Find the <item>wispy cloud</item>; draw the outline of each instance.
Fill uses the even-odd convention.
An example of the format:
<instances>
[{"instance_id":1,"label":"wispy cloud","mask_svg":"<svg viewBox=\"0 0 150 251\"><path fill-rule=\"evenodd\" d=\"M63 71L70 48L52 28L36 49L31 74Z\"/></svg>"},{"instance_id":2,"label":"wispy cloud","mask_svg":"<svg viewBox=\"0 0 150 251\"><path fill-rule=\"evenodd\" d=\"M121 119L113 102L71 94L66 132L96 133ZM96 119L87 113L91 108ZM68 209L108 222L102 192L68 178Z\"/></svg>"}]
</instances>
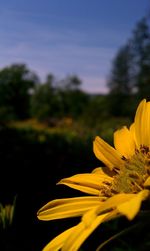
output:
<instances>
[{"instance_id":1,"label":"wispy cloud","mask_svg":"<svg viewBox=\"0 0 150 251\"><path fill-rule=\"evenodd\" d=\"M93 92L106 92L106 80L112 59L115 54L117 48L116 44L119 44L121 39L125 38L114 31L109 31L105 29L98 30L98 28L87 31L77 30L75 29L55 27L50 25L49 26L33 22L24 18L31 13L22 13L22 17L19 21L18 16L20 17L21 13L10 10L2 14L8 15L8 22L4 22L3 16L0 19L3 23L3 27L0 31L1 42L0 47L0 67L3 67L9 64L18 62L25 63L39 74L42 79L42 81L49 72L61 78L69 74L77 74L83 81L83 87L86 91Z\"/></svg>"}]
</instances>

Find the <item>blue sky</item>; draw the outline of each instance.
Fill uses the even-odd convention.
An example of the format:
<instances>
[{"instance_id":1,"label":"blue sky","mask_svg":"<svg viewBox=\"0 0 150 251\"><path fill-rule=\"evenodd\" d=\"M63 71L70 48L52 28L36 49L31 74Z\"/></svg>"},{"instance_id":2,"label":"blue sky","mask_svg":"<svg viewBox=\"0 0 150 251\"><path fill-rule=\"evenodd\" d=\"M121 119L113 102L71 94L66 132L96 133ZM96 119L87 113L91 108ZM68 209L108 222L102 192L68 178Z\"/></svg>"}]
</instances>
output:
<instances>
[{"instance_id":1,"label":"blue sky","mask_svg":"<svg viewBox=\"0 0 150 251\"><path fill-rule=\"evenodd\" d=\"M28 1L22 0L0 0L0 69L13 63L26 63L29 68L37 73L43 82L48 73L53 73L57 79L61 79L68 75L77 74L83 82L82 87L85 91L93 93L98 92L107 92L106 83L110 70L112 60L116 53L119 47L125 43L131 35L136 23L149 11L150 5L148 0L32 0Z\"/></svg>"}]
</instances>

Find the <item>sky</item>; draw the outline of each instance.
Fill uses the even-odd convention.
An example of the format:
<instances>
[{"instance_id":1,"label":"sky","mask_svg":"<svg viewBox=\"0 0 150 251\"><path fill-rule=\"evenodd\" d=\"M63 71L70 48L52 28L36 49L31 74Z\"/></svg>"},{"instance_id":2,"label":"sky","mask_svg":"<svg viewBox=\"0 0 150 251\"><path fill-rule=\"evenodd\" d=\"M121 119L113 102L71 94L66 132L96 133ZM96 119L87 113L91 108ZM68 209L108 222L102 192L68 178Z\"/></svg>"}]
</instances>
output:
<instances>
[{"instance_id":1,"label":"sky","mask_svg":"<svg viewBox=\"0 0 150 251\"><path fill-rule=\"evenodd\" d=\"M27 0L0 0L0 69L15 63L25 63L29 69L35 72L44 83L47 74L52 73L58 80L64 78L69 75L77 75L82 81L82 89L87 92L92 93L104 93L108 92L106 84L112 65L112 61L116 54L118 49L125 44L131 35L136 24L141 18L147 14L150 8L149 0Z\"/></svg>"}]
</instances>

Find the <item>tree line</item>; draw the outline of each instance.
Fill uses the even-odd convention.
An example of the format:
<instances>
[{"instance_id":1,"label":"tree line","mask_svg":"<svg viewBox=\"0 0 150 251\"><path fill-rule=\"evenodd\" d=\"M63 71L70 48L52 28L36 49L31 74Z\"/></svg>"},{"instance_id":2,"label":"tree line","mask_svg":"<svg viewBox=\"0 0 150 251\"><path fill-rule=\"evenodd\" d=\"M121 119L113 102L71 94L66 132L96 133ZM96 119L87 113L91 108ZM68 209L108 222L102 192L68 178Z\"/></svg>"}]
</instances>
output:
<instances>
[{"instance_id":1,"label":"tree line","mask_svg":"<svg viewBox=\"0 0 150 251\"><path fill-rule=\"evenodd\" d=\"M112 68L108 80L107 85L109 89L109 93L112 107L112 111L117 114L124 110L125 113L132 109L129 107L133 105L139 100L145 98L149 98L150 94L150 24L150 20L148 16L141 19L136 25L130 37L126 43L119 49L112 63ZM118 107L118 103L120 104Z\"/></svg>"},{"instance_id":2,"label":"tree line","mask_svg":"<svg viewBox=\"0 0 150 251\"><path fill-rule=\"evenodd\" d=\"M45 82L41 83L37 75L33 72L24 64L13 64L0 70L0 117L1 121L14 120L18 119L22 120L31 117L36 117L40 120L48 120L54 118L61 118L65 116L71 116L75 117L81 114L85 105L88 100L88 95L80 90L81 81L78 77L74 75L68 76L64 79L57 81L54 75L50 74L47 76Z\"/></svg>"},{"instance_id":3,"label":"tree line","mask_svg":"<svg viewBox=\"0 0 150 251\"><path fill-rule=\"evenodd\" d=\"M82 82L78 76L74 75L67 76L63 79L59 80L52 74L48 74L44 82L41 82L38 76L24 64L13 64L0 70L0 123L11 120L20 120L32 117L36 117L37 119L51 123L56 120L66 117L79 118L83 118L88 124L93 124L101 118L111 116L128 116L132 115L139 101L143 98L149 98L150 90L150 26L149 17L143 17L136 25L129 39L118 51L112 63L112 68L107 80L108 94L106 95L99 94L93 95L88 94L81 90Z\"/></svg>"}]
</instances>

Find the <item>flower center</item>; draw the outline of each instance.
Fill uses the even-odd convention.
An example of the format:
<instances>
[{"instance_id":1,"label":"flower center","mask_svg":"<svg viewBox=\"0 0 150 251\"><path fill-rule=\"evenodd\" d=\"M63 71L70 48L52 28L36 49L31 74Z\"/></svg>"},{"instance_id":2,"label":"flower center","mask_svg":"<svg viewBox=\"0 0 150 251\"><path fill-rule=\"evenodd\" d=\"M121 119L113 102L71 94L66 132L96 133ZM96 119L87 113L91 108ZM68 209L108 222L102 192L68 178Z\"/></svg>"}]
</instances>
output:
<instances>
[{"instance_id":1,"label":"flower center","mask_svg":"<svg viewBox=\"0 0 150 251\"><path fill-rule=\"evenodd\" d=\"M141 146L139 150L136 150L134 155L129 159L124 158L123 156L124 164L122 167L119 167L115 168L115 173L116 173L113 177L113 181L105 191L105 196L107 193L107 196L111 196L118 193L137 193L143 189L144 189L144 183L146 180L150 175L150 150L149 148L145 146Z\"/></svg>"}]
</instances>

